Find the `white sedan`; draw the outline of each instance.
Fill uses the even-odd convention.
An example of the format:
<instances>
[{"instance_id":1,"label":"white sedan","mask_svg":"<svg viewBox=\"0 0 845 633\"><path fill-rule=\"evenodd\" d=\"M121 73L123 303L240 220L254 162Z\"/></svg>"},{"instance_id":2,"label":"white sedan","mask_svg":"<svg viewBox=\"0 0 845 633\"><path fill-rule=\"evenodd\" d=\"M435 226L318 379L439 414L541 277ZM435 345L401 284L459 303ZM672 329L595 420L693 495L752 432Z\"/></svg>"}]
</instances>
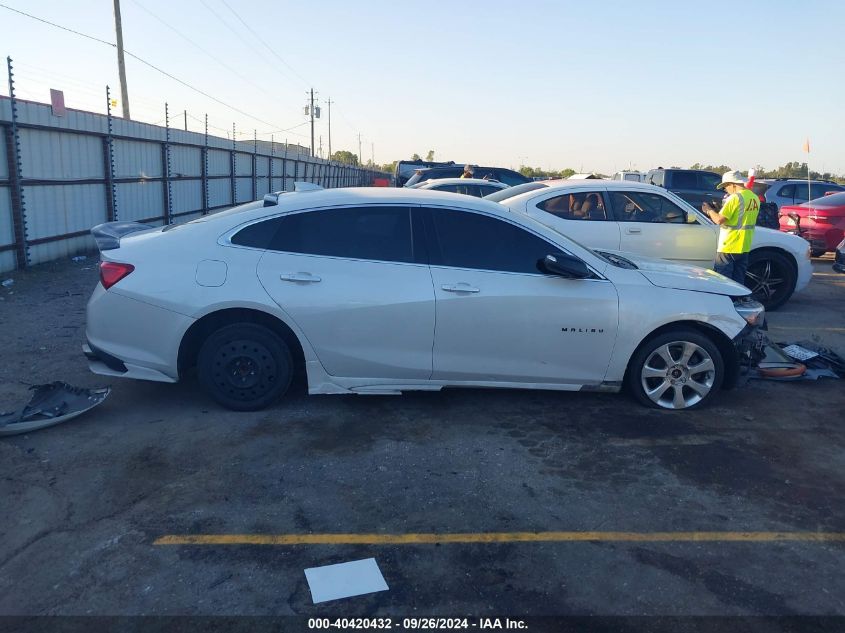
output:
<instances>
[{"instance_id":1,"label":"white sedan","mask_svg":"<svg viewBox=\"0 0 845 633\"><path fill-rule=\"evenodd\" d=\"M350 188L278 194L182 225L154 228L127 222L108 223L91 229L101 251L101 280L88 303L85 353L94 373L174 383L195 368L202 386L220 405L241 411L267 407L285 393L296 370L304 370L311 394L386 394L460 386L617 391L625 384L643 404L672 409L697 407L735 380L741 359L753 356L756 330L763 318L763 306L747 298L749 290L708 270L591 251L544 225L492 202L449 193L391 188Z\"/></svg>"},{"instance_id":2,"label":"white sedan","mask_svg":"<svg viewBox=\"0 0 845 633\"><path fill-rule=\"evenodd\" d=\"M649 184L604 180L562 181L558 180L529 183L491 194L487 199L499 202L514 211L529 216L590 247L627 252L709 268L713 266L717 247L719 228L705 215L671 192ZM769 310L774 310L807 285L812 275L809 245L803 238L758 226L754 233L746 281L754 296Z\"/></svg>"},{"instance_id":3,"label":"white sedan","mask_svg":"<svg viewBox=\"0 0 845 633\"><path fill-rule=\"evenodd\" d=\"M492 194L509 187L509 185L494 180L490 180L471 178L444 178L428 180L412 186L412 188L418 189L442 191L482 197Z\"/></svg>"}]
</instances>

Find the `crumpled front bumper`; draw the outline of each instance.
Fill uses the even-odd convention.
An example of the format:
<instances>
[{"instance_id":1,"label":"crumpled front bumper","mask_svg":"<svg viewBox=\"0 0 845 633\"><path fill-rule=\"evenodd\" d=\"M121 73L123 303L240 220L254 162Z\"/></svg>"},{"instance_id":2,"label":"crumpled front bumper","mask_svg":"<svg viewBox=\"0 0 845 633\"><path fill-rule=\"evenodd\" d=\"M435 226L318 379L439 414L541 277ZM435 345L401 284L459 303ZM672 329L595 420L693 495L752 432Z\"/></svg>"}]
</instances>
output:
<instances>
[{"instance_id":1,"label":"crumpled front bumper","mask_svg":"<svg viewBox=\"0 0 845 633\"><path fill-rule=\"evenodd\" d=\"M738 366L738 373L737 378L746 377L751 371L757 367L760 362L765 356L765 348L770 342L767 332L764 328L765 324L763 326L755 325L756 326L748 325L732 340L736 351Z\"/></svg>"}]
</instances>

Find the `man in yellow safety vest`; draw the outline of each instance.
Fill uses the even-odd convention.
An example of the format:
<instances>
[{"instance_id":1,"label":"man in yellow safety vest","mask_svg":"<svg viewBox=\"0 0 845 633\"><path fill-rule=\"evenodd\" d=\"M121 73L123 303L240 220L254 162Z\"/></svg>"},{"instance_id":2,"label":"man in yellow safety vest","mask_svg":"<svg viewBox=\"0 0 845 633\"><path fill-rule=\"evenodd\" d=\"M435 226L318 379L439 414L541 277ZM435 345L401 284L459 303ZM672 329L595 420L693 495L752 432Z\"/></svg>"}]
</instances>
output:
<instances>
[{"instance_id":1,"label":"man in yellow safety vest","mask_svg":"<svg viewBox=\"0 0 845 633\"><path fill-rule=\"evenodd\" d=\"M746 187L746 180L739 171L731 171L724 174L717 189L723 189L729 194L721 209L718 211L707 202L701 207L720 228L720 232L714 269L715 271L744 285L749 256L760 205L759 197Z\"/></svg>"}]
</instances>

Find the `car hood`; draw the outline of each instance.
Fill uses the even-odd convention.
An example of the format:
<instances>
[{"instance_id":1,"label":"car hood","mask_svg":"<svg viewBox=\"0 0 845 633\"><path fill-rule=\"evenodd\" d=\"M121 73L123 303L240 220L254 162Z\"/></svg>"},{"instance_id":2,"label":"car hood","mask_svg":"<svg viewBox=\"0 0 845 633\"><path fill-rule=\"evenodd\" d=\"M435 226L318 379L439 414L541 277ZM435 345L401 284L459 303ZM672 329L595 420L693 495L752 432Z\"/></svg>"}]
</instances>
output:
<instances>
[{"instance_id":1,"label":"car hood","mask_svg":"<svg viewBox=\"0 0 845 633\"><path fill-rule=\"evenodd\" d=\"M712 270L685 264L676 263L661 259L645 257L626 252L610 251L604 251L616 254L627 259L636 265L639 273L654 285L658 287L693 291L737 297L749 295L750 290L734 281Z\"/></svg>"}]
</instances>

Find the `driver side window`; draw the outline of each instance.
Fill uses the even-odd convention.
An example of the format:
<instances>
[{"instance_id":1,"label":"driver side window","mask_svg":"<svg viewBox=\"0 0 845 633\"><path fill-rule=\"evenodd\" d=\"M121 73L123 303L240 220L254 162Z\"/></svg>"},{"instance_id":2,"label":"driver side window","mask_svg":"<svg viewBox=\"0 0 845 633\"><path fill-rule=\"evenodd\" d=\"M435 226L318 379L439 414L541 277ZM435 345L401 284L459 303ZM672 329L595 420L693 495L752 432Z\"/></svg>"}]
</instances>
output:
<instances>
[{"instance_id":1,"label":"driver side window","mask_svg":"<svg viewBox=\"0 0 845 633\"><path fill-rule=\"evenodd\" d=\"M612 191L609 196L616 221L626 222L673 223L683 224L687 221L686 212L669 199L657 194L632 191Z\"/></svg>"}]
</instances>

